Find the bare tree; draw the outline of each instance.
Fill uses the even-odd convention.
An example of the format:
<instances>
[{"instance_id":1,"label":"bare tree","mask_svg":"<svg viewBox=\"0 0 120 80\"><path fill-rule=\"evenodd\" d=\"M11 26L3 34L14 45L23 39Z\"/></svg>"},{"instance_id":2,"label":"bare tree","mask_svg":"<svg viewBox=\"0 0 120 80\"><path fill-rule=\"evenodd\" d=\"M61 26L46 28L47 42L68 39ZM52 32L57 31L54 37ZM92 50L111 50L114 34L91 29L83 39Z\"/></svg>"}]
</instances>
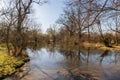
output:
<instances>
[{"instance_id":1,"label":"bare tree","mask_svg":"<svg viewBox=\"0 0 120 80\"><path fill-rule=\"evenodd\" d=\"M98 0L100 1L96 0L68 0L68 2L66 4L67 8L65 9L64 14L60 17L61 18L57 21L61 24L65 27L66 27L66 31L67 29L71 35L72 33L74 36L77 32L78 36L78 38L79 40L77 41L81 42L82 35L87 33L88 35L88 41L91 42L89 41L90 35L90 28L91 30L94 26L94 28L98 26L98 30L100 33L102 41L106 43L107 39L105 37L102 29L103 27L102 28L102 23L106 23L101 20L106 19L108 19L108 16L111 16L111 14L116 14L112 12L116 11L119 12L120 10L120 5L118 0ZM118 1L116 5L118 7L113 6L115 1Z\"/></svg>"},{"instance_id":2,"label":"bare tree","mask_svg":"<svg viewBox=\"0 0 120 80\"><path fill-rule=\"evenodd\" d=\"M28 19L30 13L32 13L31 10L33 6L34 3L37 4L41 5L42 4L46 2L47 1L39 0L7 0L7 1L5 0L4 1L7 6L3 6L3 12L2 14L4 18L7 18L5 22L7 22L7 35L6 39L7 47L10 42L12 44L14 48L13 52L15 56L23 55L22 54L23 49L27 48L26 47L25 36L24 28L25 29L24 25L26 20ZM13 28L11 31L12 34L10 35L12 35L10 41L9 39L9 35L11 25ZM9 46L8 48L8 53L9 51Z\"/></svg>"},{"instance_id":3,"label":"bare tree","mask_svg":"<svg viewBox=\"0 0 120 80\"><path fill-rule=\"evenodd\" d=\"M56 28L57 30L56 25L54 25L52 26L51 27L47 29L47 33L50 37L49 41L50 40L51 43L52 41L54 46L56 42Z\"/></svg>"}]
</instances>

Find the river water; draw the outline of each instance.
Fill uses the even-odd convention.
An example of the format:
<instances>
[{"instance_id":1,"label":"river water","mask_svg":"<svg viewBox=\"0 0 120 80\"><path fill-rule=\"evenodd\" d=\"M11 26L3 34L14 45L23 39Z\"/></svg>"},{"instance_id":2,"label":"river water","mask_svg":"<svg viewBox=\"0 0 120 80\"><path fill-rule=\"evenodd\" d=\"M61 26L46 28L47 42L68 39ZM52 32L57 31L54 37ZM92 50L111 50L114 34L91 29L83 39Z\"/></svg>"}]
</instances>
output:
<instances>
[{"instance_id":1,"label":"river water","mask_svg":"<svg viewBox=\"0 0 120 80\"><path fill-rule=\"evenodd\" d=\"M26 69L22 69L24 70L23 73L27 70L27 73L19 79L16 76L15 80L88 80L86 79L81 79L79 76L77 79L73 78L73 75L81 75L84 77L88 76L87 77L91 76L97 80L120 80L120 55L119 51L111 51L105 50L107 51L95 50L89 50L91 49L83 50L74 51L72 50L64 50L56 49L52 50L48 48L42 48L37 50L27 49L26 52L27 52L29 57L30 57L30 61L24 65L28 68ZM14 80L11 78L13 77L5 79L6 80Z\"/></svg>"}]
</instances>

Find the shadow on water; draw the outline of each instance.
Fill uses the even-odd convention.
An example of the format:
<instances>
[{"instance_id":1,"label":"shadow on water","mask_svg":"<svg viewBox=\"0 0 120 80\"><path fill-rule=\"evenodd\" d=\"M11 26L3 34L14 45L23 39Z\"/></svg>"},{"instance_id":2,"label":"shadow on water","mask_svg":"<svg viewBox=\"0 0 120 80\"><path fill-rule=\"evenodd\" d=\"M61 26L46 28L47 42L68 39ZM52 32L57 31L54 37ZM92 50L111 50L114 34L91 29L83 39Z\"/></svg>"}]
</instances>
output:
<instances>
[{"instance_id":1,"label":"shadow on water","mask_svg":"<svg viewBox=\"0 0 120 80\"><path fill-rule=\"evenodd\" d=\"M104 80L120 80L120 75L119 77L120 73L120 61L119 63L120 59L120 53L118 52L106 50L105 52L104 50L104 53L100 55L101 59L100 60L100 64L104 63L104 65L107 65L103 67L105 68L102 68L102 76Z\"/></svg>"},{"instance_id":2,"label":"shadow on water","mask_svg":"<svg viewBox=\"0 0 120 80\"><path fill-rule=\"evenodd\" d=\"M103 60L103 59L109 55L109 50L105 50L100 56L101 57L100 62L101 65Z\"/></svg>"}]
</instances>

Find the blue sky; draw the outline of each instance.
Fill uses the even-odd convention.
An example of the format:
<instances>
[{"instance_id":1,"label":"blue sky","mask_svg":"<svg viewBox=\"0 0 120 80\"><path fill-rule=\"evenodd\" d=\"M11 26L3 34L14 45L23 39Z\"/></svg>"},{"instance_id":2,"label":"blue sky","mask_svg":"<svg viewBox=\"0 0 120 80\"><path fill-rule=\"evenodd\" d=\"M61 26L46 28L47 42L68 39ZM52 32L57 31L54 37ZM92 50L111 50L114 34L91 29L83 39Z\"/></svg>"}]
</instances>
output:
<instances>
[{"instance_id":1,"label":"blue sky","mask_svg":"<svg viewBox=\"0 0 120 80\"><path fill-rule=\"evenodd\" d=\"M38 23L41 23L42 24L42 28L41 26L43 32L46 32L46 29L50 27L50 25L55 24L55 21L59 18L60 14L64 13L63 12L64 4L64 0L48 0L49 2L41 6L37 6L39 5L35 6L34 16L33 14L33 17L37 20L34 20Z\"/></svg>"}]
</instances>

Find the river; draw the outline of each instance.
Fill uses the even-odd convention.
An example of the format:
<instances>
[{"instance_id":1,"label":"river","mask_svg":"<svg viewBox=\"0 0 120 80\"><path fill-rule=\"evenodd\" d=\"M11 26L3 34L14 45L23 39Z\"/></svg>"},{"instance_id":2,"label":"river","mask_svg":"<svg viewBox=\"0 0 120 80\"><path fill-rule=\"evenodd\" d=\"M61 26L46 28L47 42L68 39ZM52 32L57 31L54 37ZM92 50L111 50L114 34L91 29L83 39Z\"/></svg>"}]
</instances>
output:
<instances>
[{"instance_id":1,"label":"river","mask_svg":"<svg viewBox=\"0 0 120 80\"><path fill-rule=\"evenodd\" d=\"M33 50L28 48L26 51L29 57L30 57L30 61L25 64L20 72L16 73L18 76L18 73L20 77L14 75L5 79L6 80L89 80L87 79L92 80L120 80L120 55L119 51L111 51L105 50L107 51L95 50L89 50L91 49L83 50L74 51L70 50L64 50L56 49L52 50L48 48L42 48L37 50Z\"/></svg>"}]
</instances>

